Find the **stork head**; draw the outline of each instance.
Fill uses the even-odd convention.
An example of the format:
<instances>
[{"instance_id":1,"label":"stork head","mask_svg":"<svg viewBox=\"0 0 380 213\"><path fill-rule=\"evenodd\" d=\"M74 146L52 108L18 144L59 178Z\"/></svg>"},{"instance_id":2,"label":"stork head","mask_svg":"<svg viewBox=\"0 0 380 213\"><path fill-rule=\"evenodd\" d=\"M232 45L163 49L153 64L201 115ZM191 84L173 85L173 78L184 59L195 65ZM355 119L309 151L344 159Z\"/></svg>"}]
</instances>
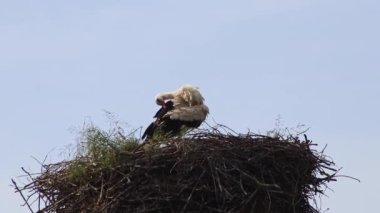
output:
<instances>
[{"instance_id":1,"label":"stork head","mask_svg":"<svg viewBox=\"0 0 380 213\"><path fill-rule=\"evenodd\" d=\"M156 104L162 106L163 108L167 107L165 105L165 101L169 99L173 99L174 97L172 93L162 93L158 94L155 98Z\"/></svg>"},{"instance_id":2,"label":"stork head","mask_svg":"<svg viewBox=\"0 0 380 213\"><path fill-rule=\"evenodd\" d=\"M165 107L165 100L161 97L156 97L156 104L162 106L164 109Z\"/></svg>"}]
</instances>

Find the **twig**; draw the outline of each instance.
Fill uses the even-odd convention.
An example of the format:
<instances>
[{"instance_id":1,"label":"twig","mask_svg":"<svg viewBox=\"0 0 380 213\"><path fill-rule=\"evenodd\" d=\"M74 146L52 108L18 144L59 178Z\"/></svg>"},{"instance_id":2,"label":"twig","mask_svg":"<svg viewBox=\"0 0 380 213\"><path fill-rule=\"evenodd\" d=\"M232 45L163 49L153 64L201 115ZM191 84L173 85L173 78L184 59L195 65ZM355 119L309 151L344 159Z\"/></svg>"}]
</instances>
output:
<instances>
[{"instance_id":1,"label":"twig","mask_svg":"<svg viewBox=\"0 0 380 213\"><path fill-rule=\"evenodd\" d=\"M17 192L20 194L28 208L29 208L30 212L33 213L33 211L31 207L28 203L27 200L24 196L22 192L17 185L17 184L12 178L11 180Z\"/></svg>"}]
</instances>

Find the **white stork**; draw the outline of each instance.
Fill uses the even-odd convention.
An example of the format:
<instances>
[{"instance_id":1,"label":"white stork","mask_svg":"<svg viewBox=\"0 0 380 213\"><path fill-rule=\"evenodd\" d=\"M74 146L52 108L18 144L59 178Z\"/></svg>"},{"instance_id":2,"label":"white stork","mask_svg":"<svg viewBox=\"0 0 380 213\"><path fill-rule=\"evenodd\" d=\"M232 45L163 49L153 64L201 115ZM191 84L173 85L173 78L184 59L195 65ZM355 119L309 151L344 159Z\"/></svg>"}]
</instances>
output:
<instances>
[{"instance_id":1,"label":"white stork","mask_svg":"<svg viewBox=\"0 0 380 213\"><path fill-rule=\"evenodd\" d=\"M155 133L159 132L164 135L169 136L174 136L180 134L183 128L195 128L199 127L206 118L209 112L208 107L204 103L204 99L197 87L192 86L188 85L184 85L177 90L173 92L169 92L161 93L156 96L156 103L161 106L161 108L154 117L156 120L150 124L150 125L145 131L142 138L152 138Z\"/></svg>"}]
</instances>

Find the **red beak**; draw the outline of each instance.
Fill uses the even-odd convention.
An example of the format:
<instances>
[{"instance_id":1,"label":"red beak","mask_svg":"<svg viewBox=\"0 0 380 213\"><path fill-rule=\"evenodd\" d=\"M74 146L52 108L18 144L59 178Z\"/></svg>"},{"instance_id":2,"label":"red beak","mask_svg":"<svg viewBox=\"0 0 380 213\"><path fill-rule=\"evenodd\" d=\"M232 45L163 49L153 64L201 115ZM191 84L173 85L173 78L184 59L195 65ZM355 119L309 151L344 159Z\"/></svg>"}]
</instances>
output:
<instances>
[{"instance_id":1,"label":"red beak","mask_svg":"<svg viewBox=\"0 0 380 213\"><path fill-rule=\"evenodd\" d=\"M166 108L166 106L165 101L160 101L159 104L160 104L162 108Z\"/></svg>"}]
</instances>

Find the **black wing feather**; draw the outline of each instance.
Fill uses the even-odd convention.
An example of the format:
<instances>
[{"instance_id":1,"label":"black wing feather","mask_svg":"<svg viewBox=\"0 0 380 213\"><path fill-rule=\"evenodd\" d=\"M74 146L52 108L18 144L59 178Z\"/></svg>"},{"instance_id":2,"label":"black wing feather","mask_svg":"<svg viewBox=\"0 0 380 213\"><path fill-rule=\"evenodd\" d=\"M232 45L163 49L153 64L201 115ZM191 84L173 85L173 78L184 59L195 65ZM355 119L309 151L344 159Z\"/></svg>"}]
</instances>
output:
<instances>
[{"instance_id":1,"label":"black wing feather","mask_svg":"<svg viewBox=\"0 0 380 213\"><path fill-rule=\"evenodd\" d=\"M163 117L167 112L173 109L174 109L174 104L172 101L168 101L165 103L165 107L161 107L156 113L153 117L157 119L156 120L150 124L144 132L142 136L142 139L148 138L146 139L152 138Z\"/></svg>"}]
</instances>

